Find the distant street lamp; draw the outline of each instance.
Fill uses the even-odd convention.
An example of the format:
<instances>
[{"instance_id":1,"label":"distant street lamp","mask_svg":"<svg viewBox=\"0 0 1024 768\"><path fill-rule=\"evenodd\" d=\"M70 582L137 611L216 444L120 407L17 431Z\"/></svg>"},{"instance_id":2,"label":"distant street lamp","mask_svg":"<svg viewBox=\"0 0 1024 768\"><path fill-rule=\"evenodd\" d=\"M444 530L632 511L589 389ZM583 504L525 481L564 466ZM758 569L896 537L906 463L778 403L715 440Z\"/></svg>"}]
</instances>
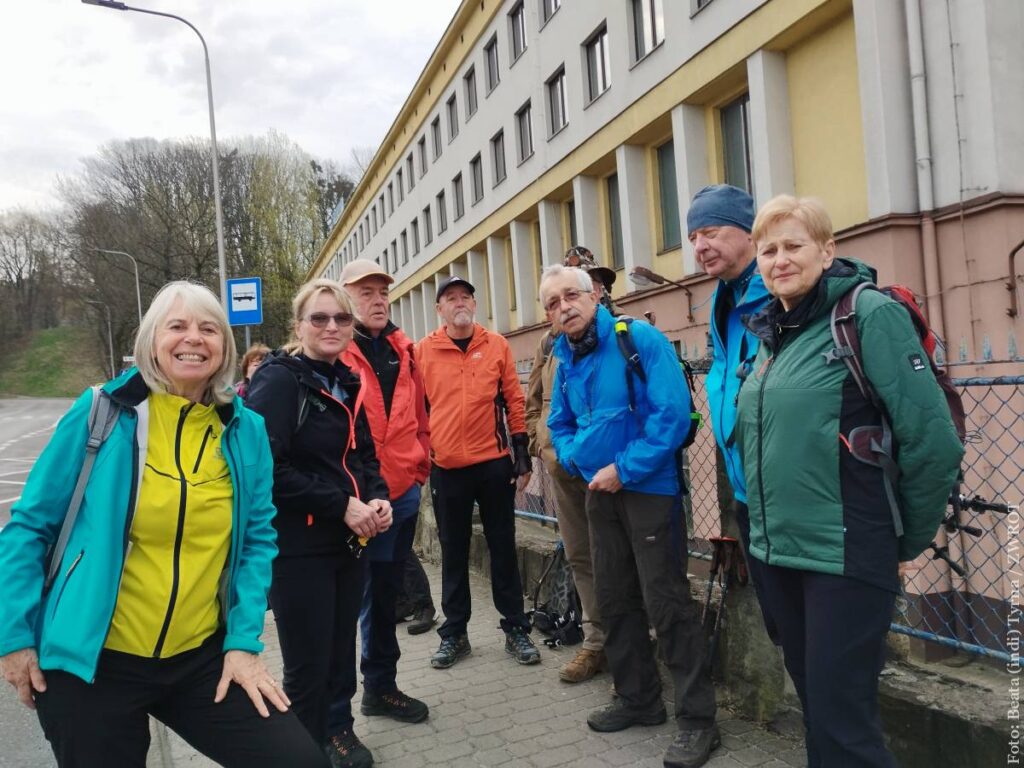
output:
<instances>
[{"instance_id":1,"label":"distant street lamp","mask_svg":"<svg viewBox=\"0 0 1024 768\"><path fill-rule=\"evenodd\" d=\"M658 285L672 284L681 287L686 297L686 317L689 323L694 322L694 317L692 311L692 293L686 284L663 276L645 267L637 266L628 274L629 280L640 288L646 288Z\"/></svg>"},{"instance_id":2,"label":"distant street lamp","mask_svg":"<svg viewBox=\"0 0 1024 768\"><path fill-rule=\"evenodd\" d=\"M109 305L104 302L86 299L85 302L91 305L104 307L106 311L108 336L109 360L110 358L111 380L116 376L116 370L114 367L114 359L112 335L112 327L110 309Z\"/></svg>"},{"instance_id":3,"label":"distant street lamp","mask_svg":"<svg viewBox=\"0 0 1024 768\"><path fill-rule=\"evenodd\" d=\"M215 207L215 216L221 303L227 310L226 266L218 161L219 156L216 135L211 70L207 45L204 38L195 26L185 19L177 15L130 6L113 0L81 0L82 4L92 5L122 11L131 11L173 19L183 23L195 32L203 46L208 98L208 104L212 152L212 164Z\"/></svg>"},{"instance_id":4,"label":"distant street lamp","mask_svg":"<svg viewBox=\"0 0 1024 768\"><path fill-rule=\"evenodd\" d=\"M138 263L136 259L128 253L121 251L112 250L97 248L93 248L94 251L106 254L117 255L121 255L129 258L132 262L134 267L135 283L137 298L138 313L139 325L141 326L143 312L142 307L140 285Z\"/></svg>"}]
</instances>

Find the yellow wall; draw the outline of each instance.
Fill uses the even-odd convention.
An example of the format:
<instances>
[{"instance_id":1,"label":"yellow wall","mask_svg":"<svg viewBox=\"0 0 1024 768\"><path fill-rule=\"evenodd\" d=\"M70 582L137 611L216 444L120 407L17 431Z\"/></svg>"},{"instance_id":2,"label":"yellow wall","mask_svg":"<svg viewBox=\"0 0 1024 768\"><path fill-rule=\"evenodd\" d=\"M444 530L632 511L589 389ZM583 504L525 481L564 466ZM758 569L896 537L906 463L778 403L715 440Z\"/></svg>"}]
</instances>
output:
<instances>
[{"instance_id":1,"label":"yellow wall","mask_svg":"<svg viewBox=\"0 0 1024 768\"><path fill-rule=\"evenodd\" d=\"M786 51L796 194L816 196L824 202L831 215L836 231L868 219L866 176L853 16L848 15L834 25L804 40Z\"/></svg>"}]
</instances>

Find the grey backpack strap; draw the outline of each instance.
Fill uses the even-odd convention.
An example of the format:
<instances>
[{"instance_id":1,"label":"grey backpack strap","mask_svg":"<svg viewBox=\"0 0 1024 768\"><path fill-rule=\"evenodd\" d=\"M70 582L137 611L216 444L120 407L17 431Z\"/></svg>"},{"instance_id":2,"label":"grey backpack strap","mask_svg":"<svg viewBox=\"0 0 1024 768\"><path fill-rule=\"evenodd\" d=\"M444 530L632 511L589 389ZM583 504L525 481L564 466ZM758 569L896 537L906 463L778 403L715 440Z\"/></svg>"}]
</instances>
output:
<instances>
[{"instance_id":1,"label":"grey backpack strap","mask_svg":"<svg viewBox=\"0 0 1024 768\"><path fill-rule=\"evenodd\" d=\"M68 509L57 540L52 549L47 577L44 586L44 591L49 591L59 571L62 559L83 499L85 489L97 454L100 447L112 431L117 419L117 409L109 396L98 386L94 386L88 421L89 434L86 444L86 453Z\"/></svg>"}]
</instances>

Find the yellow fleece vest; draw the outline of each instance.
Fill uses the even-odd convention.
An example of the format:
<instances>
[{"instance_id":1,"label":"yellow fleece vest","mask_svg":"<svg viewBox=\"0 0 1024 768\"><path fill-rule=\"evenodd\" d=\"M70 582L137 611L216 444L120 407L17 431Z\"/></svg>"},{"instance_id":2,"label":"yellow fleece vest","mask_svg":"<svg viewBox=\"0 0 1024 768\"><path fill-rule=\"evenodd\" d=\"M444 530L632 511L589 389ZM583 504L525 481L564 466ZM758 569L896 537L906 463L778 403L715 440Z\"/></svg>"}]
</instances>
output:
<instances>
[{"instance_id":1,"label":"yellow fleece vest","mask_svg":"<svg viewBox=\"0 0 1024 768\"><path fill-rule=\"evenodd\" d=\"M207 407L173 395L152 393L149 397L149 428L146 459L139 496L129 536L130 546L121 581L114 615L105 648L141 656L165 658L196 648L216 630L220 624L219 582L227 560L231 540L233 485L220 445L223 425L213 405Z\"/></svg>"}]
</instances>

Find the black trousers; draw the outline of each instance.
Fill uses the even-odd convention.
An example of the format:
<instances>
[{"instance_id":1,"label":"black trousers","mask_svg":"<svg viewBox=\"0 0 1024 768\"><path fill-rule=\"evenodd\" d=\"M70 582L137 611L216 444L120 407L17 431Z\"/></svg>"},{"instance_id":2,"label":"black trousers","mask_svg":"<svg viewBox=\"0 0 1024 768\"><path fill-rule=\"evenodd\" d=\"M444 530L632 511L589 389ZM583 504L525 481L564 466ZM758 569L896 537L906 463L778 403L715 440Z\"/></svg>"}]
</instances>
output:
<instances>
[{"instance_id":1,"label":"black trousers","mask_svg":"<svg viewBox=\"0 0 1024 768\"><path fill-rule=\"evenodd\" d=\"M649 622L655 627L663 657L673 677L675 697L675 717L680 728L705 728L715 722L715 695L707 663L707 646L699 615L699 607L691 596L682 563L686 563L685 540L682 536L683 555L678 554L679 537L673 535L672 519L675 497L620 491L616 493L588 491L586 502L597 599L606 635L604 648L619 697L630 707L647 710L660 706L661 684L648 631Z\"/></svg>"},{"instance_id":2,"label":"black trousers","mask_svg":"<svg viewBox=\"0 0 1024 768\"><path fill-rule=\"evenodd\" d=\"M429 580L419 559L414 553L410 553L404 564L402 589L397 597L397 601L411 607L413 611L423 608L434 608L433 600L431 595Z\"/></svg>"},{"instance_id":3,"label":"black trousers","mask_svg":"<svg viewBox=\"0 0 1024 768\"><path fill-rule=\"evenodd\" d=\"M270 601L275 617L284 664L284 687L296 715L318 744L324 743L329 736L352 727L351 700L356 690L356 630L363 593L363 564L346 553L329 556L280 557L274 561Z\"/></svg>"},{"instance_id":4,"label":"black trousers","mask_svg":"<svg viewBox=\"0 0 1024 768\"><path fill-rule=\"evenodd\" d=\"M145 768L150 741L148 714L161 721L207 757L228 768L276 768L283 765L316 768L330 767L322 750L315 744L293 712L281 713L268 703L270 718L262 718L243 689L232 683L224 700L216 705L213 698L223 669L223 633L217 633L197 649L165 659L154 659L106 650L101 652L94 683L90 685L78 677L59 670L46 670L47 691L36 694L37 714L60 768Z\"/></svg>"},{"instance_id":5,"label":"black trousers","mask_svg":"<svg viewBox=\"0 0 1024 768\"><path fill-rule=\"evenodd\" d=\"M891 620L896 595L874 586L845 577L761 564L763 603L778 630L786 667L796 688L803 707L809 768L895 768L897 764L884 743L878 703L878 682L885 658L885 639Z\"/></svg>"},{"instance_id":6,"label":"black trousers","mask_svg":"<svg viewBox=\"0 0 1024 768\"><path fill-rule=\"evenodd\" d=\"M505 632L515 626L529 632L530 626L524 611L523 589L518 566L515 538L514 493L511 458L505 457L457 469L445 469L435 466L431 470L431 492L442 552L442 608L446 619L437 632L442 638L465 634L471 615L471 600L468 565L474 502L478 507L490 556L492 595L495 607L502 616L501 627Z\"/></svg>"}]
</instances>

